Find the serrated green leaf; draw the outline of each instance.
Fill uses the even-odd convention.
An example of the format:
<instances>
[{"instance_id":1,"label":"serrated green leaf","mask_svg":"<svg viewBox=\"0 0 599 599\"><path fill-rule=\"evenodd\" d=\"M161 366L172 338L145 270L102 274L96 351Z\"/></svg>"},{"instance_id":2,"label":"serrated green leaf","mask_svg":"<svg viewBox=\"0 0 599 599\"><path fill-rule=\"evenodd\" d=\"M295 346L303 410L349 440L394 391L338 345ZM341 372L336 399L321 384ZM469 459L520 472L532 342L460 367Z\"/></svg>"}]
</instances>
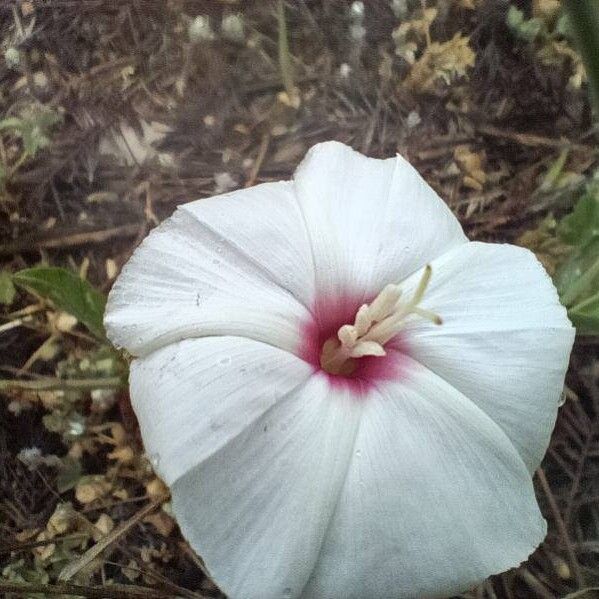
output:
<instances>
[{"instance_id":1,"label":"serrated green leaf","mask_svg":"<svg viewBox=\"0 0 599 599\"><path fill-rule=\"evenodd\" d=\"M0 304L11 305L14 299L16 292L16 290L13 283L11 274L6 271L0 271Z\"/></svg>"},{"instance_id":2,"label":"serrated green leaf","mask_svg":"<svg viewBox=\"0 0 599 599\"><path fill-rule=\"evenodd\" d=\"M50 300L59 309L71 314L87 327L93 334L101 340L106 339L103 324L103 318L106 301L105 296L92 287L89 283L71 271L56 267L35 267L20 271L13 275L13 281L18 285L29 289L46 299Z\"/></svg>"}]
</instances>

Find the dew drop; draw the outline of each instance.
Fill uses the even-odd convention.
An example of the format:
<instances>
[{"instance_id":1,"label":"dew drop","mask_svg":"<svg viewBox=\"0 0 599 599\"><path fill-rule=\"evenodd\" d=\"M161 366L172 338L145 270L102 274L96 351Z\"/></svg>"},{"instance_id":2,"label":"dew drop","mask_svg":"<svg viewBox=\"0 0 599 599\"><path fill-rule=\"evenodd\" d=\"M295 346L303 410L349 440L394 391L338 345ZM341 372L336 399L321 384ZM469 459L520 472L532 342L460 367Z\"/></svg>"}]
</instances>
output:
<instances>
[{"instance_id":1,"label":"dew drop","mask_svg":"<svg viewBox=\"0 0 599 599\"><path fill-rule=\"evenodd\" d=\"M231 357L227 356L220 360L220 364L223 365L227 365L231 363Z\"/></svg>"},{"instance_id":2,"label":"dew drop","mask_svg":"<svg viewBox=\"0 0 599 599\"><path fill-rule=\"evenodd\" d=\"M357 458L360 458L362 454L362 452L359 448L358 450L356 450L355 454Z\"/></svg>"},{"instance_id":3,"label":"dew drop","mask_svg":"<svg viewBox=\"0 0 599 599\"><path fill-rule=\"evenodd\" d=\"M564 405L567 399L565 391L564 390L561 394L561 395L558 402L558 407L560 407Z\"/></svg>"}]
</instances>

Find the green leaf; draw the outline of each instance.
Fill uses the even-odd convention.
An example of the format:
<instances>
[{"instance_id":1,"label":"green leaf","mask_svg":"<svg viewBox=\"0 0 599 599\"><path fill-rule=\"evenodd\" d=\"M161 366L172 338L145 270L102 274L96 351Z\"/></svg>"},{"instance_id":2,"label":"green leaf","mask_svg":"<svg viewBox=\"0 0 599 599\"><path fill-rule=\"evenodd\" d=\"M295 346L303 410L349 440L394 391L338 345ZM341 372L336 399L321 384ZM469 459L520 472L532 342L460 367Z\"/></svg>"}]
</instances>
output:
<instances>
[{"instance_id":1,"label":"green leaf","mask_svg":"<svg viewBox=\"0 0 599 599\"><path fill-rule=\"evenodd\" d=\"M42 105L34 105L28 107L22 111L20 118L12 117L0 121L0 130L11 130L13 134L20 137L23 142L23 150L26 157L33 157L41 149L48 146L50 142L49 136L52 128L62 120L62 116L58 113L47 107Z\"/></svg>"},{"instance_id":2,"label":"green leaf","mask_svg":"<svg viewBox=\"0 0 599 599\"><path fill-rule=\"evenodd\" d=\"M101 340L106 339L103 324L103 318L106 300L103 294L94 289L90 284L71 271L56 267L35 267L17 272L13 276L13 281L18 285L29 289L46 299L50 300L59 309L71 314L87 327L93 334Z\"/></svg>"},{"instance_id":3,"label":"green leaf","mask_svg":"<svg viewBox=\"0 0 599 599\"><path fill-rule=\"evenodd\" d=\"M16 292L12 279L11 275L6 271L0 271L0 304L11 305L14 299Z\"/></svg>"},{"instance_id":4,"label":"green leaf","mask_svg":"<svg viewBox=\"0 0 599 599\"><path fill-rule=\"evenodd\" d=\"M63 465L58 474L55 480L56 487L59 493L63 493L74 488L79 481L82 475L82 467L80 461L68 456L62 459Z\"/></svg>"},{"instance_id":5,"label":"green leaf","mask_svg":"<svg viewBox=\"0 0 599 599\"><path fill-rule=\"evenodd\" d=\"M563 5L568 13L570 26L576 40L578 48L584 63L589 82L590 95L595 107L595 117L599 116L599 4L594 0L564 0Z\"/></svg>"},{"instance_id":6,"label":"green leaf","mask_svg":"<svg viewBox=\"0 0 599 599\"><path fill-rule=\"evenodd\" d=\"M524 13L513 5L510 5L506 18L506 23L515 36L528 42L534 41L541 33L544 27L542 21L536 18L528 19L524 19Z\"/></svg>"},{"instance_id":7,"label":"green leaf","mask_svg":"<svg viewBox=\"0 0 599 599\"><path fill-rule=\"evenodd\" d=\"M589 243L595 239L599 239L599 189L595 186L591 186L577 203L572 212L561 220L557 229L557 233L562 240L570 245L583 246Z\"/></svg>"},{"instance_id":8,"label":"green leaf","mask_svg":"<svg viewBox=\"0 0 599 599\"><path fill-rule=\"evenodd\" d=\"M576 328L579 334L599 334L599 292L593 296L578 304L568 311L568 315Z\"/></svg>"},{"instance_id":9,"label":"green leaf","mask_svg":"<svg viewBox=\"0 0 599 599\"><path fill-rule=\"evenodd\" d=\"M562 304L568 308L568 315L580 334L599 334L599 186L592 183L581 197L570 214L562 219L557 227L557 236L572 248L569 258L560 266L555 274L554 279Z\"/></svg>"}]
</instances>

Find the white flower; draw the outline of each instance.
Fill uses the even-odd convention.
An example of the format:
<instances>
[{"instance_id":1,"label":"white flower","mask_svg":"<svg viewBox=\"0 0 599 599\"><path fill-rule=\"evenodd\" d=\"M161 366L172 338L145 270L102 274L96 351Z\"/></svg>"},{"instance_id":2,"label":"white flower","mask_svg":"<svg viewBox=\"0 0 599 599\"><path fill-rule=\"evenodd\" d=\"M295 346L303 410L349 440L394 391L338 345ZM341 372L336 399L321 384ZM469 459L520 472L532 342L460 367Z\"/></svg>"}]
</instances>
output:
<instances>
[{"instance_id":1,"label":"white flower","mask_svg":"<svg viewBox=\"0 0 599 599\"><path fill-rule=\"evenodd\" d=\"M531 476L543 457L553 427L574 333L548 276L530 251L515 246L469 242L454 215L404 159L372 160L337 142L328 142L312 148L290 182L269 183L184 205L141 244L116 282L108 302L106 324L110 339L136 356L131 367L131 393L147 452L157 457L158 471L172 489L174 512L189 543L204 559L215 580L232 598L259 599L290 597L337 599L401 598L454 593L525 560L544 537L547 528L536 503Z\"/></svg>"}]
</instances>

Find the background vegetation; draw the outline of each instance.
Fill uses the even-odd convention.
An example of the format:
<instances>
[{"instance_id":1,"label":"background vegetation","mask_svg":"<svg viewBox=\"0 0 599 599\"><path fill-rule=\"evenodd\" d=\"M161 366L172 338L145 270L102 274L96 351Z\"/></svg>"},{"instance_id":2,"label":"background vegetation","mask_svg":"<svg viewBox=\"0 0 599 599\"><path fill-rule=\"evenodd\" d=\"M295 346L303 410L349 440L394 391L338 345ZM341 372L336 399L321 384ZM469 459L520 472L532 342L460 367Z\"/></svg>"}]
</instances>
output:
<instances>
[{"instance_id":1,"label":"background vegetation","mask_svg":"<svg viewBox=\"0 0 599 599\"><path fill-rule=\"evenodd\" d=\"M508 598L592 596L599 583L599 370L597 333L599 314L599 138L587 92L587 75L577 47L588 62L591 87L599 79L590 16L577 14L569 21L559 0L374 0L363 3L338 0L255 1L227 0L6 0L0 7L0 417L0 594L9 597L217 597L219 592L204 573L202 563L184 543L170 514L167 489L152 472L152 456L145 456L126 390L126 358L109 347L101 325L105 293L139 241L181 203L260 182L288 178L309 146L324 139L338 139L371 156L405 155L449 204L472 239L518 243L534 250L550 272L579 332L555 433L547 457L535 478L540 502L551 529L545 542L523 566L489 580L465 597ZM565 2L575 9L585 2Z\"/></svg>"}]
</instances>

